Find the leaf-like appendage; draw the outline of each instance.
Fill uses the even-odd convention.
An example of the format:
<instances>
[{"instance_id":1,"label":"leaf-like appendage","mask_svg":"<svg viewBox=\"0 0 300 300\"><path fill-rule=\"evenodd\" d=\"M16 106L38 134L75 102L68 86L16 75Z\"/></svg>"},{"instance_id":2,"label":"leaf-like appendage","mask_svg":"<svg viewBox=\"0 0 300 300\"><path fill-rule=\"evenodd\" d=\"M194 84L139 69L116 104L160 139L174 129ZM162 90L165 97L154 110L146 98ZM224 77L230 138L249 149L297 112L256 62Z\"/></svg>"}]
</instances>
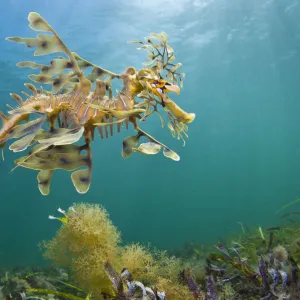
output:
<instances>
[{"instance_id":1,"label":"leaf-like appendage","mask_svg":"<svg viewBox=\"0 0 300 300\"><path fill-rule=\"evenodd\" d=\"M89 63L84 61L77 61L77 63L81 70L83 70L87 68L92 66L93 65Z\"/></svg>"},{"instance_id":2,"label":"leaf-like appendage","mask_svg":"<svg viewBox=\"0 0 300 300\"><path fill-rule=\"evenodd\" d=\"M50 185L53 173L53 172L54 171L50 170L39 171L37 178L38 182L38 186L40 191L42 195L49 195L50 191Z\"/></svg>"},{"instance_id":3,"label":"leaf-like appendage","mask_svg":"<svg viewBox=\"0 0 300 300\"><path fill-rule=\"evenodd\" d=\"M13 129L14 135L10 136L10 138L17 138L23 136L23 137L12 144L12 145L8 148L14 152L20 152L26 150L32 143L37 133L41 128L46 118L46 115L43 115L42 117L36 120L20 125L17 126ZM25 125L31 123L29 126L25 126ZM21 126L23 126L23 130L22 128Z\"/></svg>"},{"instance_id":4,"label":"leaf-like appendage","mask_svg":"<svg viewBox=\"0 0 300 300\"><path fill-rule=\"evenodd\" d=\"M137 149L133 149L136 151L147 155L154 155L158 153L161 150L161 146L158 144L153 142L150 142L146 143L142 143Z\"/></svg>"},{"instance_id":5,"label":"leaf-like appendage","mask_svg":"<svg viewBox=\"0 0 300 300\"><path fill-rule=\"evenodd\" d=\"M6 40L7 40L19 43L24 44L28 47L36 47L38 43L38 42L36 38L29 38L13 37L7 37Z\"/></svg>"},{"instance_id":6,"label":"leaf-like appendage","mask_svg":"<svg viewBox=\"0 0 300 300\"><path fill-rule=\"evenodd\" d=\"M15 164L22 167L29 169L36 170L48 170L52 168L54 166L46 160L42 160L33 155L32 156L28 155L20 158L14 161Z\"/></svg>"},{"instance_id":7,"label":"leaf-like appendage","mask_svg":"<svg viewBox=\"0 0 300 300\"><path fill-rule=\"evenodd\" d=\"M22 124L13 127L7 135L5 139L5 141L6 141L13 138L19 138L24 136L28 134L33 132L37 133L37 132L41 127L42 126L44 121L45 121L46 115L43 115L42 117L32 121Z\"/></svg>"},{"instance_id":8,"label":"leaf-like appendage","mask_svg":"<svg viewBox=\"0 0 300 300\"><path fill-rule=\"evenodd\" d=\"M62 169L68 171L73 171L82 167L87 167L87 169L75 171L71 174L73 183L79 193L84 193L88 191L90 185L92 164L91 158L90 149L87 145L81 146L72 144L55 146L53 142L55 142L55 138L51 140L52 131L44 132L38 135L39 139L43 137L47 140L53 143L36 144L31 150L28 155L18 159L15 162L16 165L26 168L40 171L37 178L40 191L43 195L48 195L50 191L50 183L54 169ZM56 136L63 134L66 129L56 130ZM80 153L83 149L87 150L87 154L84 155Z\"/></svg>"},{"instance_id":9,"label":"leaf-like appendage","mask_svg":"<svg viewBox=\"0 0 300 300\"><path fill-rule=\"evenodd\" d=\"M27 135L11 144L9 148L11 150L14 152L20 152L26 150L33 140L35 135L35 133L33 133L28 135Z\"/></svg>"},{"instance_id":10,"label":"leaf-like appendage","mask_svg":"<svg viewBox=\"0 0 300 300\"><path fill-rule=\"evenodd\" d=\"M73 52L72 53L74 56L80 69L83 70L89 67L93 67L92 72L85 77L90 80L92 82L94 82L99 79L104 79L102 78L107 77L106 82L110 87L111 85L111 80L114 78L118 77L119 75L100 67L86 60L78 55L77 53Z\"/></svg>"},{"instance_id":11,"label":"leaf-like appendage","mask_svg":"<svg viewBox=\"0 0 300 300\"><path fill-rule=\"evenodd\" d=\"M49 149L35 153L35 156L40 158L42 159L46 159L50 157L54 157L57 154L67 154L69 153L79 155L80 153L80 146L73 144L70 144L66 145L54 146ZM37 145L36 147L37 149L35 149L35 147L32 148L31 152L35 152L36 151L34 150L38 150L41 145Z\"/></svg>"},{"instance_id":12,"label":"leaf-like appendage","mask_svg":"<svg viewBox=\"0 0 300 300\"><path fill-rule=\"evenodd\" d=\"M127 158L130 157L133 151L133 148L137 146L139 142L140 138L140 136L138 135L136 136L130 136L123 140L123 144L122 155L123 158Z\"/></svg>"},{"instance_id":13,"label":"leaf-like appendage","mask_svg":"<svg viewBox=\"0 0 300 300\"><path fill-rule=\"evenodd\" d=\"M85 157L77 153L61 153L54 155L54 162L57 169L62 169L70 171L74 170L86 165Z\"/></svg>"},{"instance_id":14,"label":"leaf-like appendage","mask_svg":"<svg viewBox=\"0 0 300 300\"><path fill-rule=\"evenodd\" d=\"M51 170L62 169L68 171L72 171L77 169L87 164L87 160L85 156L81 155L78 153L53 153L50 149L41 151L36 154L30 156L26 156L19 159L14 162L18 165L29 169L38 170ZM49 145L46 146L49 147Z\"/></svg>"},{"instance_id":15,"label":"leaf-like appendage","mask_svg":"<svg viewBox=\"0 0 300 300\"><path fill-rule=\"evenodd\" d=\"M25 62L20 62L16 64L17 66L22 68L24 67L28 67L33 69L45 67L45 65L36 63L31 61L23 61Z\"/></svg>"},{"instance_id":16,"label":"leaf-like appendage","mask_svg":"<svg viewBox=\"0 0 300 300\"><path fill-rule=\"evenodd\" d=\"M51 32L52 30L51 26L37 13L35 12L30 12L28 16L28 21L29 19L30 25L29 23L30 28L36 31L44 31Z\"/></svg>"},{"instance_id":17,"label":"leaf-like appendage","mask_svg":"<svg viewBox=\"0 0 300 300\"><path fill-rule=\"evenodd\" d=\"M87 80L88 78L91 82L95 82L97 79L101 79L106 76L109 75L104 69L98 67L94 67L91 74L87 75Z\"/></svg>"},{"instance_id":18,"label":"leaf-like appendage","mask_svg":"<svg viewBox=\"0 0 300 300\"><path fill-rule=\"evenodd\" d=\"M166 157L170 158L175 161L179 161L180 159L179 155L177 153L170 149L165 145L160 142L144 131L140 129L138 129L139 133L139 136L143 136L148 138L150 142L149 143L145 143L143 147L142 147L142 151L144 147L145 148L145 152L150 151L154 152L156 148L151 144L156 144L162 148L163 148L163 153ZM144 152L137 149L135 149L139 152ZM148 153L151 154L153 153Z\"/></svg>"},{"instance_id":19,"label":"leaf-like appendage","mask_svg":"<svg viewBox=\"0 0 300 300\"><path fill-rule=\"evenodd\" d=\"M53 79L52 86L52 93L54 94L58 93L61 89L69 83L69 79L72 74L60 73L58 77Z\"/></svg>"},{"instance_id":20,"label":"leaf-like appendage","mask_svg":"<svg viewBox=\"0 0 300 300\"><path fill-rule=\"evenodd\" d=\"M36 136L36 138L35 138L39 143L44 144L57 145L55 146L62 145L66 145L76 143L81 137L84 131L84 127L82 126L83 127L74 128L70 129L64 128L57 129L55 133L49 132L45 132Z\"/></svg>"},{"instance_id":21,"label":"leaf-like appendage","mask_svg":"<svg viewBox=\"0 0 300 300\"><path fill-rule=\"evenodd\" d=\"M180 159L179 155L177 153L170 149L164 148L163 151L164 156L169 158L175 161L179 161Z\"/></svg>"},{"instance_id":22,"label":"leaf-like appendage","mask_svg":"<svg viewBox=\"0 0 300 300\"><path fill-rule=\"evenodd\" d=\"M62 73L61 72L57 78L53 78L49 76L40 74L38 75L33 74L28 76L31 80L38 83L51 84L52 84L52 91L50 91L54 94L59 92L64 86L69 85L75 85L69 81L70 75L71 74Z\"/></svg>"},{"instance_id":23,"label":"leaf-like appendage","mask_svg":"<svg viewBox=\"0 0 300 300\"><path fill-rule=\"evenodd\" d=\"M35 50L34 56L40 56L54 53L59 52L65 52L65 48L63 46L61 42L56 36L52 36L47 34L38 34L36 39L37 41L36 45L37 47L36 52Z\"/></svg>"},{"instance_id":24,"label":"leaf-like appendage","mask_svg":"<svg viewBox=\"0 0 300 300\"><path fill-rule=\"evenodd\" d=\"M178 71L176 70L182 66L182 63L177 63L177 64L173 66L170 70L170 71L174 72Z\"/></svg>"},{"instance_id":25,"label":"leaf-like appendage","mask_svg":"<svg viewBox=\"0 0 300 300\"><path fill-rule=\"evenodd\" d=\"M52 84L54 79L52 77L45 75L39 75L33 74L28 76L32 81L40 83L48 84Z\"/></svg>"},{"instance_id":26,"label":"leaf-like appendage","mask_svg":"<svg viewBox=\"0 0 300 300\"><path fill-rule=\"evenodd\" d=\"M168 127L170 130L173 137L176 137L176 131L174 127L172 122L168 122Z\"/></svg>"},{"instance_id":27,"label":"leaf-like appendage","mask_svg":"<svg viewBox=\"0 0 300 300\"><path fill-rule=\"evenodd\" d=\"M74 89L71 87L66 88L68 87L66 87L64 88L60 91L60 94L68 94L72 93Z\"/></svg>"},{"instance_id":28,"label":"leaf-like appendage","mask_svg":"<svg viewBox=\"0 0 300 300\"><path fill-rule=\"evenodd\" d=\"M60 72L64 70L65 69L71 69L73 68L73 64L69 61L63 58L56 58L51 61L51 65L50 69L52 74L55 75L55 74Z\"/></svg>"},{"instance_id":29,"label":"leaf-like appendage","mask_svg":"<svg viewBox=\"0 0 300 300\"><path fill-rule=\"evenodd\" d=\"M143 44L143 42L139 40L130 40L132 41L128 41L127 43L132 44Z\"/></svg>"},{"instance_id":30,"label":"leaf-like appendage","mask_svg":"<svg viewBox=\"0 0 300 300\"><path fill-rule=\"evenodd\" d=\"M91 180L91 171L88 167L88 169L80 170L78 170L72 173L71 176L72 181L78 193L82 194L86 193L89 189Z\"/></svg>"},{"instance_id":31,"label":"leaf-like appendage","mask_svg":"<svg viewBox=\"0 0 300 300\"><path fill-rule=\"evenodd\" d=\"M167 44L167 35L164 31L160 33L152 33L146 37L144 42L140 41L132 41L133 44L142 44L138 49L144 50L148 53L147 57L149 61L143 63L147 68L152 70L157 76L161 77L165 77L174 84L180 83L181 86L183 86L183 77L182 73L177 72L178 68L181 67L181 63L174 64L175 58L174 51L172 47Z\"/></svg>"},{"instance_id":32,"label":"leaf-like appendage","mask_svg":"<svg viewBox=\"0 0 300 300\"><path fill-rule=\"evenodd\" d=\"M35 56L45 55L60 52L64 53L70 58L67 60L61 56L51 61L50 66L28 61L18 63L18 67L40 68L41 70L40 74L36 74L30 75L30 79L36 82L44 83L53 85L52 89L52 93L57 93L66 85L74 87L74 83L68 81L67 75L62 75L62 72L66 69L71 69L75 72L71 76L78 77L76 82L85 82L86 81L83 74L81 73L76 61L71 51L65 46L63 42L47 22L37 13L34 12L29 14L28 19L30 22L30 26L33 30L40 31L45 31L53 33L53 35L45 34L39 34L34 38L9 37L7 40L25 44L29 47L36 47ZM50 78L53 76L59 74L58 78Z\"/></svg>"},{"instance_id":33,"label":"leaf-like appendage","mask_svg":"<svg viewBox=\"0 0 300 300\"><path fill-rule=\"evenodd\" d=\"M59 58L52 60L50 66L34 63L36 62L21 62L17 64L19 67L40 68L41 70L40 74L30 75L30 78L36 82L44 83L53 85L52 89L52 93L58 93L64 87L68 86L70 88L64 90L64 93L74 91L79 89L83 92L90 92L91 87L91 83L101 78L106 77L106 84L111 87L111 79L120 76L116 74L97 66L85 60L75 53L70 51L50 25L36 12L31 12L28 17L30 29L31 28L36 31L44 31L53 33L53 35L45 34L39 34L34 38L8 37L7 40L25 44L29 47L36 47L35 56L38 56L61 52L65 53L69 57L69 61L60 56ZM72 81L62 80L62 72L67 69L71 69L74 71ZM92 72L87 79L81 70L91 66L93 67ZM57 78L52 78L50 77L60 74ZM73 82L79 83L76 86Z\"/></svg>"},{"instance_id":34,"label":"leaf-like appendage","mask_svg":"<svg viewBox=\"0 0 300 300\"><path fill-rule=\"evenodd\" d=\"M57 74L68 68L71 69L73 68L73 64L69 61L64 58L57 58L52 60L50 66L45 65L36 63L31 61L26 61L17 63L18 68L19 67L28 67L33 69L40 68L41 70L41 74L49 76L52 76Z\"/></svg>"},{"instance_id":35,"label":"leaf-like appendage","mask_svg":"<svg viewBox=\"0 0 300 300\"><path fill-rule=\"evenodd\" d=\"M159 33L161 34L155 33L150 33L149 37L145 39L151 38L154 38L166 43L168 38L166 33L164 32Z\"/></svg>"}]
</instances>

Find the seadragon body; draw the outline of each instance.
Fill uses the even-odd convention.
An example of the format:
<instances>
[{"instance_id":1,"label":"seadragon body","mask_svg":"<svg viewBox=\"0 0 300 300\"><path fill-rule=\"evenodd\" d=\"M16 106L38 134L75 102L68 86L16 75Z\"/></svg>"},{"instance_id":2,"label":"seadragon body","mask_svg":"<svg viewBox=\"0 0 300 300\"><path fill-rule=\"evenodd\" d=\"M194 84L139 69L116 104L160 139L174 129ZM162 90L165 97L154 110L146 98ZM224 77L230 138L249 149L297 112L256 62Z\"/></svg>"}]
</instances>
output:
<instances>
[{"instance_id":1,"label":"seadragon body","mask_svg":"<svg viewBox=\"0 0 300 300\"><path fill-rule=\"evenodd\" d=\"M50 184L54 169L63 169L72 172L71 177L76 190L80 193L86 193L90 187L92 166L91 143L94 139L94 133L96 128L102 139L113 135L114 130L119 132L124 124L127 129L130 123L138 133L123 140L122 156L128 158L134 151L146 154L156 154L162 149L165 156L178 161L180 157L165 145L161 143L140 128L138 122L144 121L154 113L159 114L163 126L164 121L159 111L160 106L167 114L169 119L168 125L173 135L183 139L186 135L187 124L194 120L195 114L186 112L166 95L170 92L180 93L180 89L177 85L178 80L182 82L183 73L177 71L181 64L173 64L174 58L174 51L167 43L166 33L152 34L146 38L146 42L134 41L133 43L141 44L141 49L148 50L150 60L146 67L137 71L132 67L127 68L123 74L116 74L90 63L75 53L70 51L50 25L38 14L33 12L29 14L28 19L33 30L53 33L51 34L38 34L36 38L11 37L7 40L25 44L29 47L36 47L35 56L60 52L65 54L67 58L60 56L52 60L49 66L29 61L17 63L17 66L35 69L40 69L40 74L29 75L30 79L36 83L51 84L53 89L49 92L42 88L38 89L31 83L24 84L30 90L31 95L24 92L25 99L16 94L9 94L19 105L8 112L9 117L0 112L3 123L0 133L0 147L4 148L8 140L17 139L8 148L15 152L20 152L30 148L28 155L16 160L15 165L39 171L37 178L39 188L42 194L47 195L50 191ZM121 80L123 85L121 91L117 91L114 97L112 90L112 80ZM92 67L91 74L86 75L85 70ZM84 142L81 146L77 144L83 137ZM146 138L148 142L140 143L141 138ZM158 39L158 44L153 42Z\"/></svg>"}]
</instances>

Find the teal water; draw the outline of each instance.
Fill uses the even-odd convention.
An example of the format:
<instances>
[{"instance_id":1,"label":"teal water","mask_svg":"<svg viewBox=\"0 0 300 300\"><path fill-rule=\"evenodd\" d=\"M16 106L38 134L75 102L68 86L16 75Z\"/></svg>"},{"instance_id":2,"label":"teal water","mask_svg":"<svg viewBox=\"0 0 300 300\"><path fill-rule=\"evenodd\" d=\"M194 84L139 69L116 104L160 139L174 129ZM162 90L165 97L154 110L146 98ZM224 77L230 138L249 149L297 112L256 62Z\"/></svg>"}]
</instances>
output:
<instances>
[{"instance_id":1,"label":"teal water","mask_svg":"<svg viewBox=\"0 0 300 300\"><path fill-rule=\"evenodd\" d=\"M165 159L162 155L151 157L136 154L126 160L121 157L122 139L130 134L123 132L104 142L97 138L93 146L94 169L91 190L85 195L77 194L67 172L57 172L53 179L51 195L44 197L38 191L35 172L20 168L11 173L13 161L17 156L5 150L5 161L0 163L0 226L1 230L0 249L0 265L34 264L43 261L36 245L42 240L52 238L59 224L47 219L49 214L56 214L57 207L68 208L73 202L90 202L104 205L121 232L125 242L134 241L151 244L164 249L174 249L191 240L207 243L212 243L231 232L239 229L237 222L258 226L277 225L279 218L274 212L281 206L300 197L300 129L299 125L300 97L299 81L300 75L300 57L299 53L300 33L300 3L296 0L277 1L267 0L239 1L212 0L126 1L120 0L102 1L46 1L29 0L25 2L11 0L1 4L0 19L0 86L0 110L6 110L6 103L12 104L9 93L20 93L24 82L28 82L28 70L14 67L18 61L33 60L33 50L4 40L8 36L23 36L34 37L34 32L29 29L27 18L29 11L35 11L41 14L59 34L72 51L101 66L117 73L132 65L140 69L146 56L126 41L143 38L151 32L165 31L169 36L169 41L175 50L177 60L183 63L182 69L187 75L181 94L172 98L188 112L195 112L197 116L189 128L189 139L184 149L179 141L173 139L167 128L161 129L158 117L142 125L144 129L179 153L182 161L176 162ZM41 57L42 63L48 63L47 57Z\"/></svg>"}]
</instances>

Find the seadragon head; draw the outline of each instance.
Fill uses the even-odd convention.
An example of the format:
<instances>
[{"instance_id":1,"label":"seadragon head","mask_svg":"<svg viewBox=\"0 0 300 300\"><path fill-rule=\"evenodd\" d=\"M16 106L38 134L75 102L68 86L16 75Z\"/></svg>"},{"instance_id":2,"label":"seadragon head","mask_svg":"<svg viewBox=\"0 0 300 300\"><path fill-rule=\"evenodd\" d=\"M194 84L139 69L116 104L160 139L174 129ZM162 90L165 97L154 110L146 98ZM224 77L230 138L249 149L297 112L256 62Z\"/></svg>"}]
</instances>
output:
<instances>
[{"instance_id":1,"label":"seadragon head","mask_svg":"<svg viewBox=\"0 0 300 300\"><path fill-rule=\"evenodd\" d=\"M147 51L149 61L144 63L145 67L137 71L132 67L128 68L123 75L124 87L143 101L136 103L136 108L145 108L146 112L143 118L144 119L155 112L159 114L164 128L164 123L163 118L159 111L160 106L168 116L168 126L173 136L183 140L184 144L187 137L187 132L188 128L186 124L194 121L196 115L193 113L187 113L168 96L169 93L173 93L180 94L180 90L183 86L183 81L185 74L178 71L182 64L178 63L174 64L175 56L173 48L167 42L167 34L163 32L159 34L152 33L142 41L131 41L128 43L140 44L139 49Z\"/></svg>"}]
</instances>

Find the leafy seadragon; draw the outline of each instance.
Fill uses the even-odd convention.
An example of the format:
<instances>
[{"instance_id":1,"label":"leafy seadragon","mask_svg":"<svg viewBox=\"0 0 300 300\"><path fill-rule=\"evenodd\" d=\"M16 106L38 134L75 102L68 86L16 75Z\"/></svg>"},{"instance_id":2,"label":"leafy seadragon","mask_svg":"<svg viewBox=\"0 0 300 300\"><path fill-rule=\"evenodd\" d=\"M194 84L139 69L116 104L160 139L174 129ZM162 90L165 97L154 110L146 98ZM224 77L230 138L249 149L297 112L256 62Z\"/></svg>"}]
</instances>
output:
<instances>
[{"instance_id":1,"label":"leafy seadragon","mask_svg":"<svg viewBox=\"0 0 300 300\"><path fill-rule=\"evenodd\" d=\"M51 60L50 65L39 64L31 61L20 62L16 66L39 69L41 73L29 75L30 79L36 83L52 85L52 91L47 91L42 88L38 89L30 82L24 85L31 90L31 96L24 92L26 100L16 94L9 94L18 102L18 106L8 111L8 116L0 112L3 123L0 133L0 147L3 148L8 140L17 139L8 148L14 152L24 151L30 148L29 154L14 161L15 165L39 171L37 178L40 191L43 195L49 194L51 178L55 169L61 169L72 171L71 178L76 189L80 193L86 193L90 187L92 166L91 143L94 139L94 132L97 128L102 139L113 135L114 130L120 131L121 127L127 127L131 123L136 131L136 135L130 136L123 141L122 157L127 158L134 152L138 152L150 155L157 154L161 149L166 157L178 161L179 157L176 153L141 129L137 121L144 121L154 113L158 114L164 127L164 120L159 111L159 106L165 111L168 117L168 126L173 136L183 140L187 135L187 124L194 120L195 114L185 112L167 96L168 92L180 93L179 82L181 86L184 74L177 71L181 63L174 64L174 51L167 43L167 37L165 33L156 34L152 33L143 41L132 41L148 52L149 62L143 64L146 66L138 71L132 67L128 67L123 74L116 74L97 66L81 57L75 53L70 51L52 27L37 12L31 12L28 17L31 29L51 33L47 34L40 33L34 38L7 37L7 40L24 44L28 47L36 47L34 55L39 56L56 53L63 53L65 57L60 56ZM112 80L121 80L123 84L121 91L117 91L114 97L112 90ZM84 145L77 145L82 138L84 139ZM147 142L141 144L141 138L145 138Z\"/></svg>"}]
</instances>

